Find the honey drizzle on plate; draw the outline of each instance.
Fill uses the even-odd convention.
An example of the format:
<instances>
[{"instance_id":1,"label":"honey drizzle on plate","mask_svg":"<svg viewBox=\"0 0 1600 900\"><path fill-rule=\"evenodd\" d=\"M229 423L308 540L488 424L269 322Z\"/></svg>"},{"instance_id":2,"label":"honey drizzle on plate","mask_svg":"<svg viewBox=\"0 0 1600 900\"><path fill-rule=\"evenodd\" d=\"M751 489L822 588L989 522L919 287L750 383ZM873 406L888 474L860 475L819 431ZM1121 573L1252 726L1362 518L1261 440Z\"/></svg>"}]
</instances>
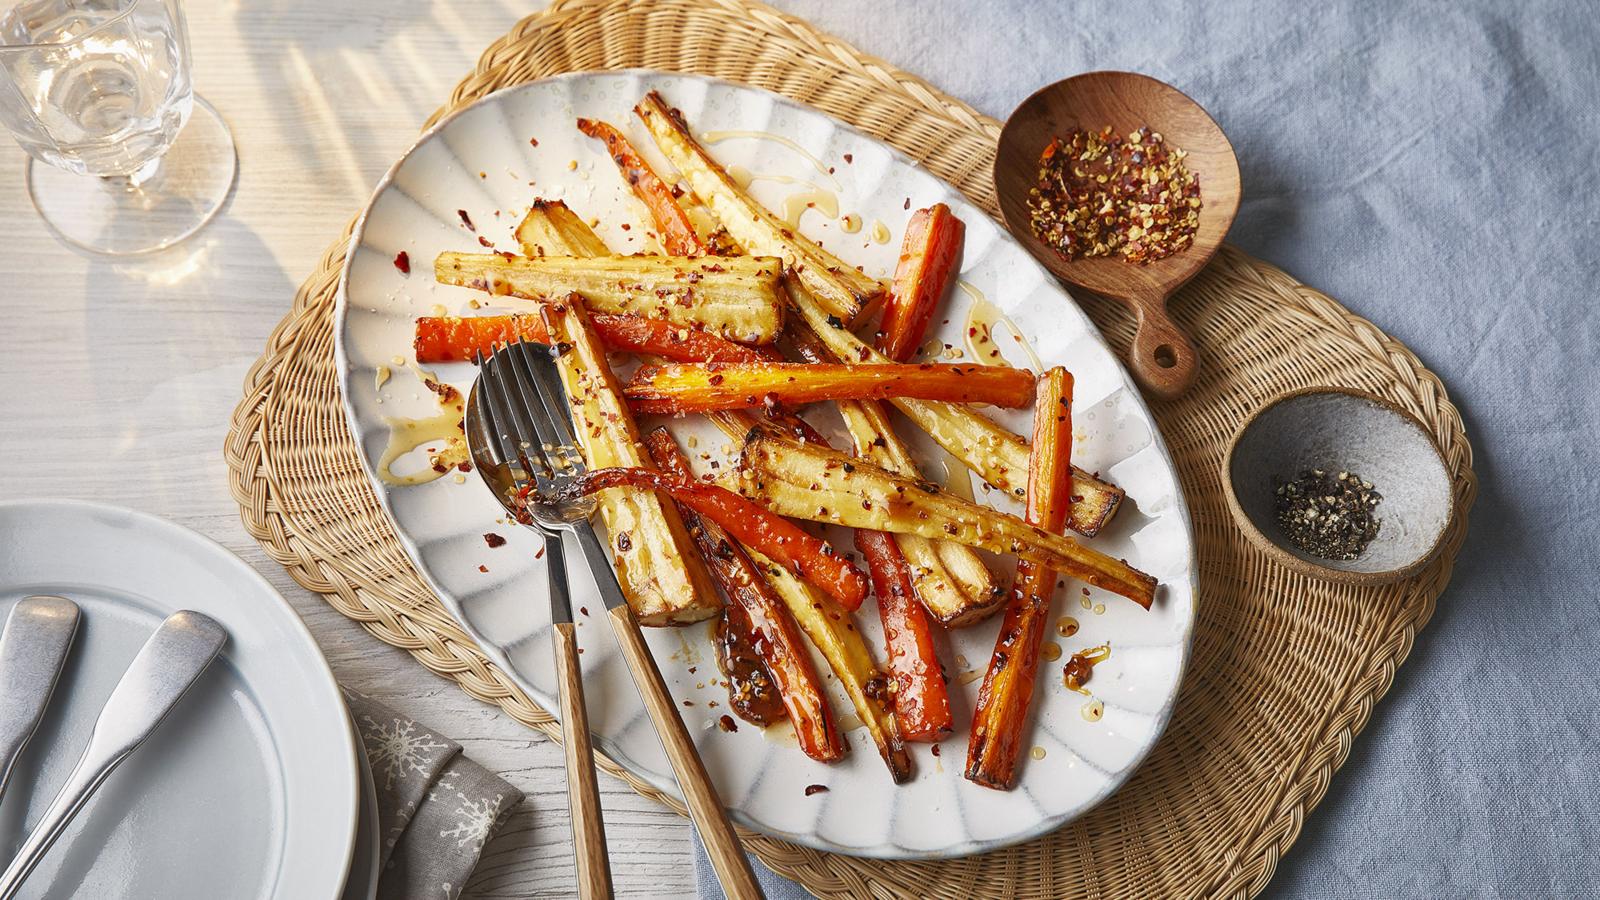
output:
<instances>
[{"instance_id":1,"label":"honey drizzle on plate","mask_svg":"<svg viewBox=\"0 0 1600 900\"><path fill-rule=\"evenodd\" d=\"M972 361L982 364L1013 367L995 334L995 326L1003 325L1026 356L1030 368L1036 373L1044 373L1045 367L1039 357L1013 320L987 298L978 288L966 281L958 281L957 285L971 300L963 333L963 339Z\"/></svg>"},{"instance_id":2,"label":"honey drizzle on plate","mask_svg":"<svg viewBox=\"0 0 1600 900\"><path fill-rule=\"evenodd\" d=\"M784 197L782 219L793 228L798 228L801 219L805 212L812 209L830 219L839 218L839 204L835 193L818 185L806 183L808 187Z\"/></svg>"},{"instance_id":3,"label":"honey drizzle on plate","mask_svg":"<svg viewBox=\"0 0 1600 900\"><path fill-rule=\"evenodd\" d=\"M824 163L795 141L782 135L756 130L722 130L705 132L700 135L701 141L707 144L716 144L727 140L744 139L767 140L784 146L806 159L817 172L831 182L835 189L840 188L840 184Z\"/></svg>"},{"instance_id":4,"label":"honey drizzle on plate","mask_svg":"<svg viewBox=\"0 0 1600 900\"><path fill-rule=\"evenodd\" d=\"M395 486L413 486L431 482L467 463L468 455L463 426L465 398L457 389L439 381L434 373L423 369L414 362L405 362L407 366L425 386L437 396L440 409L435 415L421 418L383 417L382 421L389 430L389 438L377 465L380 480ZM393 473L391 466L402 457L421 447L436 442L442 442L442 448L430 448L428 466L413 474L401 476Z\"/></svg>"}]
</instances>

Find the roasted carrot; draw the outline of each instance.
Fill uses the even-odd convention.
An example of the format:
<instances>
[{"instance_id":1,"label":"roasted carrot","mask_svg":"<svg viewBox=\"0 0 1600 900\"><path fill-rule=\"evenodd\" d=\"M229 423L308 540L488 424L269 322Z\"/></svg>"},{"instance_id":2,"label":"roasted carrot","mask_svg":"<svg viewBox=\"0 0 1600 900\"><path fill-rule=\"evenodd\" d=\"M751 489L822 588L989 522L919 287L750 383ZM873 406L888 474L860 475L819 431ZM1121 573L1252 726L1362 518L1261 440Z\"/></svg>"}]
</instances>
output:
<instances>
[{"instance_id":1,"label":"roasted carrot","mask_svg":"<svg viewBox=\"0 0 1600 900\"><path fill-rule=\"evenodd\" d=\"M1032 398L1034 375L1026 370L999 367L941 364L877 364L861 365L757 362L753 363L684 363L640 368L623 389L635 412L669 414L780 405L795 406L819 401L903 397L964 403L985 403L1012 408L1025 406Z\"/></svg>"},{"instance_id":2,"label":"roasted carrot","mask_svg":"<svg viewBox=\"0 0 1600 900\"><path fill-rule=\"evenodd\" d=\"M945 204L941 203L914 213L907 226L890 294L886 303L876 340L877 349L896 362L906 362L914 355L924 339L928 325L945 294L955 270L964 239L964 225Z\"/></svg>"},{"instance_id":3,"label":"roasted carrot","mask_svg":"<svg viewBox=\"0 0 1600 900\"><path fill-rule=\"evenodd\" d=\"M925 610L913 595L911 573L903 555L892 537L884 532L857 530L854 542L865 558L877 598L887 651L892 707L903 738L909 741L938 742L953 731L953 719L943 669L938 659L931 625Z\"/></svg>"},{"instance_id":4,"label":"roasted carrot","mask_svg":"<svg viewBox=\"0 0 1600 900\"><path fill-rule=\"evenodd\" d=\"M842 758L847 751L801 636L782 599L778 597L744 550L735 543L722 528L685 503L679 507L687 528L727 599L740 613L728 616L725 626L748 631L751 644L777 689L801 749L809 756L825 763ZM645 447L661 473L680 478L690 478L687 462L670 433L659 427L644 438Z\"/></svg>"},{"instance_id":5,"label":"roasted carrot","mask_svg":"<svg viewBox=\"0 0 1600 900\"><path fill-rule=\"evenodd\" d=\"M691 191L682 190L675 185L667 186L658 177L653 185L643 179L635 181L629 177L629 169L613 154L624 176L644 203L665 246L672 252L673 247L688 248L688 241L681 237L686 224L698 249L688 255L734 256L743 253L725 229L720 225L711 210Z\"/></svg>"},{"instance_id":6,"label":"roasted carrot","mask_svg":"<svg viewBox=\"0 0 1600 900\"><path fill-rule=\"evenodd\" d=\"M610 351L646 353L681 362L754 362L773 359L772 353L736 343L707 332L662 320L624 314L590 313L590 325ZM547 344L550 338L539 316L532 314L509 314L477 317L421 317L416 321L414 347L418 363L438 363L472 360L474 353L490 354L496 345L520 338Z\"/></svg>"},{"instance_id":7,"label":"roasted carrot","mask_svg":"<svg viewBox=\"0 0 1600 900\"><path fill-rule=\"evenodd\" d=\"M548 344L549 335L539 315L531 313L474 317L438 316L420 317L415 324L414 347L416 362L424 364L471 361L476 353L490 354L496 346L521 339ZM591 314L591 323L598 330L598 323Z\"/></svg>"},{"instance_id":8,"label":"roasted carrot","mask_svg":"<svg viewBox=\"0 0 1600 900\"><path fill-rule=\"evenodd\" d=\"M824 541L813 536L791 522L722 487L683 476L674 476L639 468L614 468L595 469L581 476L573 493L588 494L622 485L657 490L722 527L742 543L792 570L797 576L819 587L851 611L859 608L869 590L866 575Z\"/></svg>"},{"instance_id":9,"label":"roasted carrot","mask_svg":"<svg viewBox=\"0 0 1600 900\"><path fill-rule=\"evenodd\" d=\"M671 187L661 180L630 143L616 128L602 121L578 118L577 128L588 136L603 141L625 181L650 212L662 243L668 254L676 256L691 256L704 254L706 250L684 210L677 202Z\"/></svg>"},{"instance_id":10,"label":"roasted carrot","mask_svg":"<svg viewBox=\"0 0 1600 900\"><path fill-rule=\"evenodd\" d=\"M991 661L980 689L969 740L965 777L979 785L1006 791L1015 783L1017 758L1034 691L1040 646L1057 577L1049 568L1023 559L1019 564ZM1026 520L1054 534L1064 527L1072 501L1070 456L1072 441L1071 411L1072 377L1059 366L1048 371L1039 382L1026 504Z\"/></svg>"}]
</instances>

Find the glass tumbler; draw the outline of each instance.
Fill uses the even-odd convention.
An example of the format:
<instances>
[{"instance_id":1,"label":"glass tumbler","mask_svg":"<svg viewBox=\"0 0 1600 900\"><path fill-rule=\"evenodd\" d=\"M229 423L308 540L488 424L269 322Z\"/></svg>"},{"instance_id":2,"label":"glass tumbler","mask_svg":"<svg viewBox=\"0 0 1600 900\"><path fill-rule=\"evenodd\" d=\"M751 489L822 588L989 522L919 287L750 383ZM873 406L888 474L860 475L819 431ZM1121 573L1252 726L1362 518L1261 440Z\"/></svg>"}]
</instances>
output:
<instances>
[{"instance_id":1,"label":"glass tumbler","mask_svg":"<svg viewBox=\"0 0 1600 900\"><path fill-rule=\"evenodd\" d=\"M230 131L211 105L193 94L186 24L178 0L25 0L0 15L0 118L29 156L27 182L30 198L47 224L65 241L93 252L122 255L162 250L192 235L215 216L230 191L238 165Z\"/></svg>"}]
</instances>

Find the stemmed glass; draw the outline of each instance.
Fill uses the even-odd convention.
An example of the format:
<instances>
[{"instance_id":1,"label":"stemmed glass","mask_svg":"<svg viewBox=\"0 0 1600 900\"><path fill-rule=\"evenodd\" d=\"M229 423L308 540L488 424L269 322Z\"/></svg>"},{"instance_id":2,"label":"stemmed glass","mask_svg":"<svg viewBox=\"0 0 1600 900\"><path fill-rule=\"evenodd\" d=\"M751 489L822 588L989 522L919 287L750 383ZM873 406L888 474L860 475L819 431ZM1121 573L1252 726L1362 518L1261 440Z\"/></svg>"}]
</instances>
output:
<instances>
[{"instance_id":1,"label":"stemmed glass","mask_svg":"<svg viewBox=\"0 0 1600 900\"><path fill-rule=\"evenodd\" d=\"M47 224L65 241L95 252L122 255L162 250L193 234L216 215L232 186L237 164L231 133L214 108L193 93L185 21L178 0L25 0L0 16L0 119L30 156L27 181L30 198Z\"/></svg>"}]
</instances>

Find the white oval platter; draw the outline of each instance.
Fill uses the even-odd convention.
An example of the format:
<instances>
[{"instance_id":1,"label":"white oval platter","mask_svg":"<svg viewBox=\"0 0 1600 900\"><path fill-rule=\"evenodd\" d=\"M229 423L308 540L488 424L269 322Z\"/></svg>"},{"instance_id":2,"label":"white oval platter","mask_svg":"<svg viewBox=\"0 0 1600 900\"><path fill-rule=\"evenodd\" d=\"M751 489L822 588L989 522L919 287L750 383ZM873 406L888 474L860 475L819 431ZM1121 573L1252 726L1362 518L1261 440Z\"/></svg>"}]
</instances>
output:
<instances>
[{"instance_id":1,"label":"white oval platter","mask_svg":"<svg viewBox=\"0 0 1600 900\"><path fill-rule=\"evenodd\" d=\"M1017 788L1002 794L962 779L967 721L999 619L950 634L946 658L958 728L934 756L927 745L914 745L917 773L913 782L895 787L862 728L848 733L852 753L838 765L817 764L780 738L786 727L725 733L712 724L727 710L706 625L652 631L650 642L726 804L739 824L823 851L886 858L946 858L980 852L1046 833L1092 808L1128 777L1156 741L1171 712L1188 653L1194 609L1196 563L1190 522L1171 459L1138 392L1091 322L1058 284L982 211L895 150L812 109L763 91L704 77L631 71L571 74L499 91L437 123L384 177L354 233L338 299L337 358L348 421L375 489L413 561L464 628L544 709L557 709L544 572L537 535L501 523L504 514L474 474L395 488L378 477L377 464L389 437L385 417L427 417L438 407L409 368L413 321L422 314L465 314L481 293L432 282L432 259L443 250L481 251L478 238L514 251L513 228L535 198L564 199L619 253L657 251L643 206L634 200L600 145L575 131L575 116L604 119L623 129L658 170L670 173L630 110L652 88L683 112L696 134L761 131L787 140L721 136L709 148L720 161L757 174L751 193L774 209L810 181L838 199L840 219L807 210L800 229L872 275L889 277L909 210L944 201L968 226L961 277L1012 318L1045 365L1065 364L1076 379L1076 462L1125 488L1129 501L1094 546L1156 575L1162 586L1150 612L1098 590L1085 599L1075 583L1058 592L1052 616L1073 615L1083 624L1073 638L1049 637L1065 654L1108 641L1113 653L1092 678L1105 715L1093 722L1080 713L1087 699L1061 686L1061 664L1041 663L1030 749ZM677 794L671 772L605 625L579 614L590 716L600 748L655 788ZM934 336L961 348L969 294L954 290ZM700 454L723 461L724 437L677 421L679 439L695 431ZM601 611L578 553L569 551L578 605ZM902 430L937 479L945 462L942 452L907 425ZM465 391L474 375L471 365L438 366L437 375ZM870 642L881 636L871 600L856 617ZM1032 367L1022 346L1003 336L997 345L1013 364ZM1030 428L1026 411L999 417L1022 434ZM858 214L863 226L848 234L840 223L844 213ZM400 250L412 261L409 277L393 264ZM504 547L488 548L486 531L509 539ZM835 691L835 712L849 712L841 692ZM477 232L463 226L458 210L466 210ZM379 367L393 374L380 388ZM808 784L830 788L807 796Z\"/></svg>"}]
</instances>

